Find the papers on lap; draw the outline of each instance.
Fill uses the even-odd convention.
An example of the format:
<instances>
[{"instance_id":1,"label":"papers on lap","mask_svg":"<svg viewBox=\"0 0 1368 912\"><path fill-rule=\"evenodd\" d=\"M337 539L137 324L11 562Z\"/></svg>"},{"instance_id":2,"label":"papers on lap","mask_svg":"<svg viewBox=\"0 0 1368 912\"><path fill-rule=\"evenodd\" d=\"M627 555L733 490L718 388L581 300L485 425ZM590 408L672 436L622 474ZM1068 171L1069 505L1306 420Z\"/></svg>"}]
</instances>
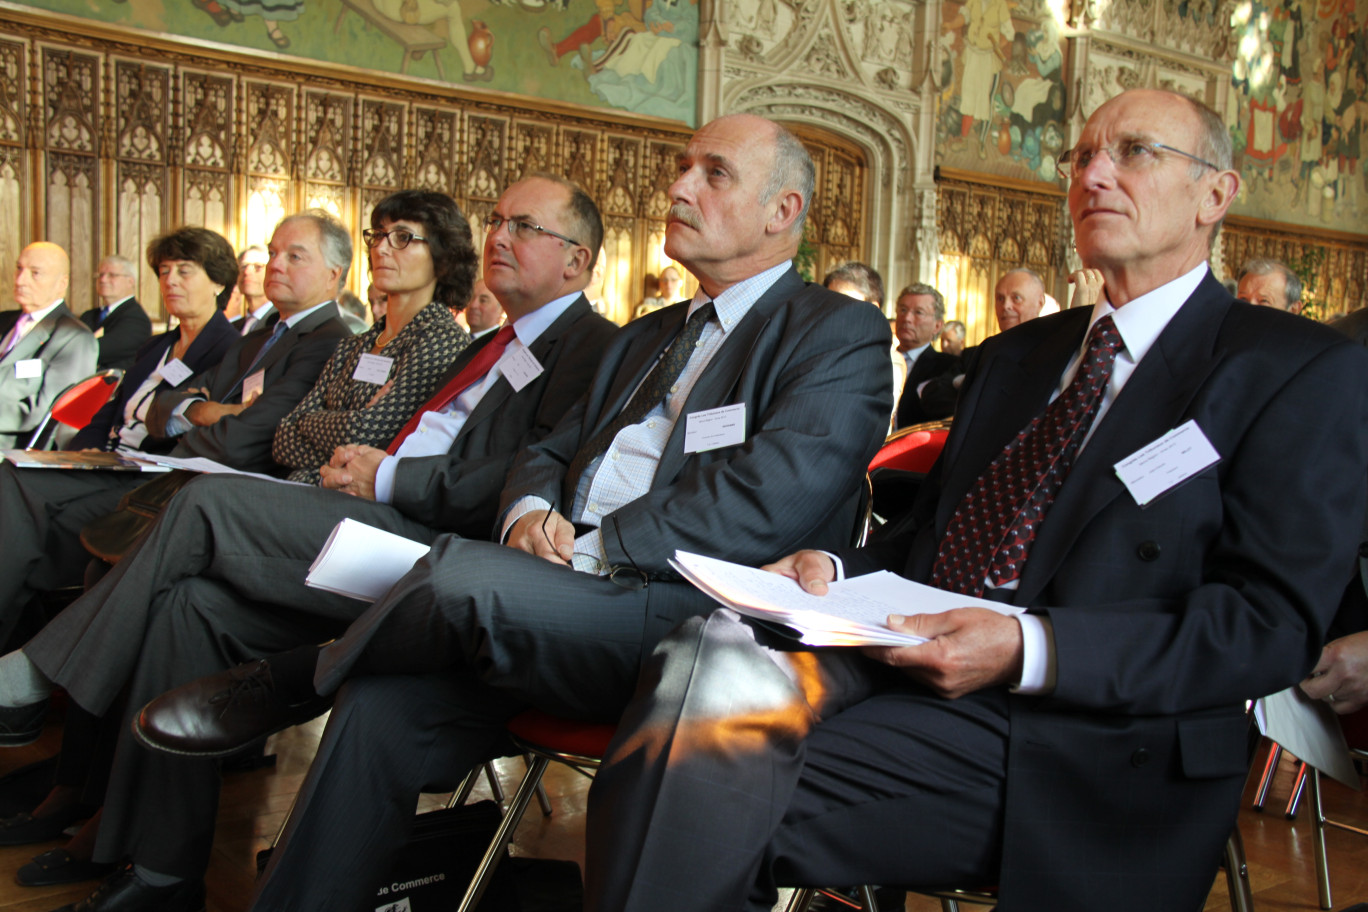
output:
<instances>
[{"instance_id":1,"label":"papers on lap","mask_svg":"<svg viewBox=\"0 0 1368 912\"><path fill-rule=\"evenodd\" d=\"M308 586L369 602L375 601L387 591L430 550L428 546L349 518L339 522L311 566L305 582Z\"/></svg>"},{"instance_id":2,"label":"papers on lap","mask_svg":"<svg viewBox=\"0 0 1368 912\"><path fill-rule=\"evenodd\" d=\"M882 571L830 584L827 596L813 596L795 582L780 575L678 550L670 564L687 580L722 604L744 615L779 626L808 646L916 645L925 639L886 628L886 616L939 613L955 608L979 606L1007 615L1021 614L1022 608L940 590Z\"/></svg>"},{"instance_id":3,"label":"papers on lap","mask_svg":"<svg viewBox=\"0 0 1368 912\"><path fill-rule=\"evenodd\" d=\"M168 472L172 469L147 460L108 452L51 451L8 449L0 451L1 456L19 468L38 468L76 470L135 471L144 472Z\"/></svg>"}]
</instances>

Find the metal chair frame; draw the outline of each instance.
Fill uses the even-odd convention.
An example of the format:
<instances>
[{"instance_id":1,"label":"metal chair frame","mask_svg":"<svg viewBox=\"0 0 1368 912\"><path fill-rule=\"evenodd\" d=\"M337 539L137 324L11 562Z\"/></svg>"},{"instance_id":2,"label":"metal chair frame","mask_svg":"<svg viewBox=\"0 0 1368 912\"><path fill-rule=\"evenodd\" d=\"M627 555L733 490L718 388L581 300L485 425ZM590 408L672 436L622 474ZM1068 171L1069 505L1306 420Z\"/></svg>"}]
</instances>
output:
<instances>
[{"instance_id":1,"label":"metal chair frame","mask_svg":"<svg viewBox=\"0 0 1368 912\"><path fill-rule=\"evenodd\" d=\"M1309 779L1312 817L1313 852L1316 874L1318 899L1321 910L1332 909L1332 898L1328 868L1328 860L1325 842L1325 827L1329 826L1368 836L1368 830L1344 822L1328 819L1324 814L1322 804L1320 774L1315 768L1302 763L1299 779ZM1358 762L1368 761L1368 749L1349 748L1350 755ZM1293 808L1301 790L1300 782L1290 803Z\"/></svg>"}]
</instances>

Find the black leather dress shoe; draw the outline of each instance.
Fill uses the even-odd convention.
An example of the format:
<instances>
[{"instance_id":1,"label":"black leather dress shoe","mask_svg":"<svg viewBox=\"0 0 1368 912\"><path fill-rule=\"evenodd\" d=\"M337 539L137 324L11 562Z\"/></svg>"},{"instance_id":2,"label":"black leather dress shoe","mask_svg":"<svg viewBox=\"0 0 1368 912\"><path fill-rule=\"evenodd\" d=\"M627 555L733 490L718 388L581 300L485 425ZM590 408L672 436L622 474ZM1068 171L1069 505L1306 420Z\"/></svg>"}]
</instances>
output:
<instances>
[{"instance_id":1,"label":"black leather dress shoe","mask_svg":"<svg viewBox=\"0 0 1368 912\"><path fill-rule=\"evenodd\" d=\"M223 756L265 736L316 717L329 708L332 697L320 697L310 689L307 693L286 693L272 676L270 663L264 659L238 666L225 672L201 678L161 695L147 704L134 721L133 728L137 738L151 748L179 755L206 757Z\"/></svg>"},{"instance_id":2,"label":"black leather dress shoe","mask_svg":"<svg viewBox=\"0 0 1368 912\"><path fill-rule=\"evenodd\" d=\"M85 805L76 804L50 815L36 818L27 813L20 813L0 820L0 846L11 846L24 845L56 839L70 826L77 821L87 818L94 812Z\"/></svg>"},{"instance_id":3,"label":"black leather dress shoe","mask_svg":"<svg viewBox=\"0 0 1368 912\"><path fill-rule=\"evenodd\" d=\"M152 887L137 878L131 864L107 878L88 898L61 907L52 912L205 912L205 889L202 881L186 881L166 887Z\"/></svg>"},{"instance_id":4,"label":"black leather dress shoe","mask_svg":"<svg viewBox=\"0 0 1368 912\"><path fill-rule=\"evenodd\" d=\"M66 849L56 848L36 856L29 862L19 868L15 875L15 882L21 886L32 887L65 884L104 878L119 866L113 863L102 863L75 858Z\"/></svg>"},{"instance_id":5,"label":"black leather dress shoe","mask_svg":"<svg viewBox=\"0 0 1368 912\"><path fill-rule=\"evenodd\" d=\"M38 702L16 707L0 706L0 746L21 746L29 744L37 740L42 731L49 701L45 699Z\"/></svg>"}]
</instances>

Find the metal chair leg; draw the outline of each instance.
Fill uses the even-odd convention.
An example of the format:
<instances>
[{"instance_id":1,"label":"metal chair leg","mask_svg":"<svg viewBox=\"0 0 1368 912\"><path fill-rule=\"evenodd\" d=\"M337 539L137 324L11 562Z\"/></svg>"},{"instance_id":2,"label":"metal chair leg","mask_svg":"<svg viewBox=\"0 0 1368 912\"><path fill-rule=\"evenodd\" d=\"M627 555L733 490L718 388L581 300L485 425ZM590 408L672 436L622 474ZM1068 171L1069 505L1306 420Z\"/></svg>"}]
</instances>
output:
<instances>
[{"instance_id":1,"label":"metal chair leg","mask_svg":"<svg viewBox=\"0 0 1368 912\"><path fill-rule=\"evenodd\" d=\"M552 816L553 810L549 797L546 792L543 784L539 779L536 786L536 795L544 817ZM530 770L534 759L534 755L530 753L525 753L524 758Z\"/></svg>"},{"instance_id":2,"label":"metal chair leg","mask_svg":"<svg viewBox=\"0 0 1368 912\"><path fill-rule=\"evenodd\" d=\"M946 897L941 897L941 906L942 912L960 912L960 907L957 900Z\"/></svg>"},{"instance_id":3,"label":"metal chair leg","mask_svg":"<svg viewBox=\"0 0 1368 912\"><path fill-rule=\"evenodd\" d=\"M498 804L502 805L504 801L505 795L495 769L492 761L484 764L483 769L494 799Z\"/></svg>"},{"instance_id":4,"label":"metal chair leg","mask_svg":"<svg viewBox=\"0 0 1368 912\"><path fill-rule=\"evenodd\" d=\"M1310 800L1312 807L1312 821L1313 850L1317 879L1318 898L1321 909L1328 910L1332 908L1332 898L1330 886L1324 834L1325 822L1322 806L1319 773L1312 767L1309 774L1310 784Z\"/></svg>"},{"instance_id":5,"label":"metal chair leg","mask_svg":"<svg viewBox=\"0 0 1368 912\"><path fill-rule=\"evenodd\" d=\"M1252 890L1249 882L1248 867L1240 831L1237 827L1232 829L1225 848L1224 861L1230 904L1232 912L1253 912Z\"/></svg>"},{"instance_id":6,"label":"metal chair leg","mask_svg":"<svg viewBox=\"0 0 1368 912\"><path fill-rule=\"evenodd\" d=\"M866 884L860 886L858 892L862 906L863 912L878 912L878 905L873 886Z\"/></svg>"},{"instance_id":7,"label":"metal chair leg","mask_svg":"<svg viewBox=\"0 0 1368 912\"><path fill-rule=\"evenodd\" d=\"M1295 819L1299 802L1306 786L1308 767L1306 763L1302 762L1299 764L1293 787L1285 812L1285 817L1289 820Z\"/></svg>"},{"instance_id":8,"label":"metal chair leg","mask_svg":"<svg viewBox=\"0 0 1368 912\"><path fill-rule=\"evenodd\" d=\"M1260 811L1264 809L1268 791L1282 753L1282 747L1275 742L1270 742L1270 748L1259 783L1253 805L1253 810Z\"/></svg>"},{"instance_id":9,"label":"metal chair leg","mask_svg":"<svg viewBox=\"0 0 1368 912\"><path fill-rule=\"evenodd\" d=\"M793 892L785 908L785 912L806 912L817 895L817 891L812 888L797 888Z\"/></svg>"},{"instance_id":10,"label":"metal chair leg","mask_svg":"<svg viewBox=\"0 0 1368 912\"><path fill-rule=\"evenodd\" d=\"M513 797L494 837L479 864L457 912L472 912L478 904L490 881L494 872L534 794L550 761L543 757L535 757Z\"/></svg>"}]
</instances>

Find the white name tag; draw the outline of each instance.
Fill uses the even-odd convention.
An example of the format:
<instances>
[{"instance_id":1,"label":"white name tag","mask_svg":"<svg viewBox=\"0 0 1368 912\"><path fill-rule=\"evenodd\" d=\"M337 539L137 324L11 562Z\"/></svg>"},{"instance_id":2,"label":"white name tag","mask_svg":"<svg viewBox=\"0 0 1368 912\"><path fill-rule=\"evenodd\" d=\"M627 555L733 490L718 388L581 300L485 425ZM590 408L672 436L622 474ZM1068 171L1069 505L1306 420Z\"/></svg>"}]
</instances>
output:
<instances>
[{"instance_id":1,"label":"white name tag","mask_svg":"<svg viewBox=\"0 0 1368 912\"><path fill-rule=\"evenodd\" d=\"M530 382L544 372L544 368L527 348L521 347L515 350L506 351L499 361L500 372L508 381L515 392L519 391Z\"/></svg>"},{"instance_id":2,"label":"white name tag","mask_svg":"<svg viewBox=\"0 0 1368 912\"><path fill-rule=\"evenodd\" d=\"M174 387L179 385L191 376L192 372L179 358L171 360L159 369L158 373L162 380Z\"/></svg>"},{"instance_id":3,"label":"white name tag","mask_svg":"<svg viewBox=\"0 0 1368 912\"><path fill-rule=\"evenodd\" d=\"M388 380L393 363L393 358L367 353L361 355L352 377L356 381L382 385Z\"/></svg>"},{"instance_id":4,"label":"white name tag","mask_svg":"<svg viewBox=\"0 0 1368 912\"><path fill-rule=\"evenodd\" d=\"M42 377L43 362L39 359L28 359L15 362L16 379L35 379Z\"/></svg>"},{"instance_id":5,"label":"white name tag","mask_svg":"<svg viewBox=\"0 0 1368 912\"><path fill-rule=\"evenodd\" d=\"M260 395L264 387L264 378L265 370L261 369L251 374L244 379L242 387L242 394L241 401L244 403L249 403L255 398Z\"/></svg>"},{"instance_id":6,"label":"white name tag","mask_svg":"<svg viewBox=\"0 0 1368 912\"><path fill-rule=\"evenodd\" d=\"M687 414L684 444L684 453L704 452L723 447L745 443L745 402Z\"/></svg>"},{"instance_id":7,"label":"white name tag","mask_svg":"<svg viewBox=\"0 0 1368 912\"><path fill-rule=\"evenodd\" d=\"M1189 420L1114 465L1117 474L1139 506L1146 506L1161 495L1218 462L1221 458L1194 420Z\"/></svg>"}]
</instances>

